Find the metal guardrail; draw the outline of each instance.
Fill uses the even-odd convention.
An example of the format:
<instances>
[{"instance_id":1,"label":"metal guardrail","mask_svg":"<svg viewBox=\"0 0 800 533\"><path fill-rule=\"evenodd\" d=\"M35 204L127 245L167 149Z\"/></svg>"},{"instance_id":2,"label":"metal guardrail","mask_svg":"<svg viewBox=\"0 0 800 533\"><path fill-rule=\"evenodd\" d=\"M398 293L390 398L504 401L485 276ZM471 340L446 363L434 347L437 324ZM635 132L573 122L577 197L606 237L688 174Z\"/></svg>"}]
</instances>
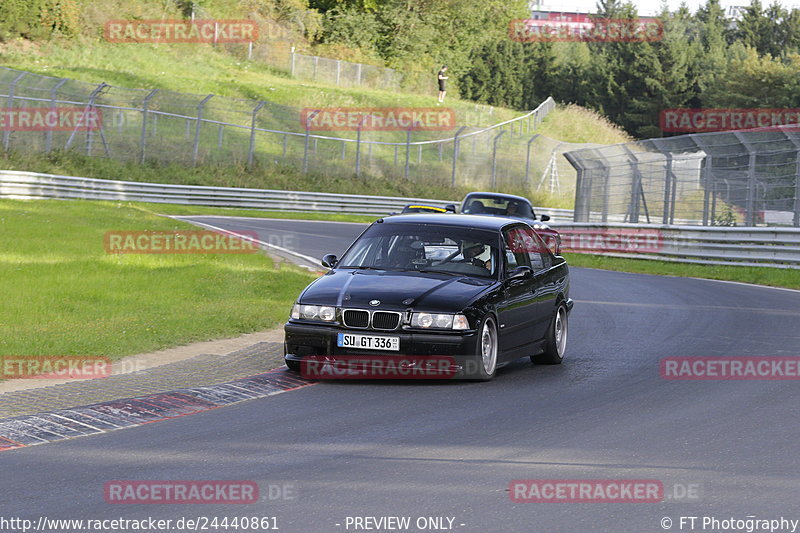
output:
<instances>
[{"instance_id":1,"label":"metal guardrail","mask_svg":"<svg viewBox=\"0 0 800 533\"><path fill-rule=\"evenodd\" d=\"M391 197L258 189L161 184L108 180L14 171L0 171L0 197L12 199L31 199L46 198L144 202L293 211L332 212L347 212L352 214L385 215L393 211L399 211L406 204L416 202L442 206L452 202L428 199Z\"/></svg>"},{"instance_id":2,"label":"metal guardrail","mask_svg":"<svg viewBox=\"0 0 800 533\"><path fill-rule=\"evenodd\" d=\"M106 200L111 201L139 201L144 202L293 211L340 213L344 211L354 214L383 215L399 211L408 203L422 203L443 207L448 204L459 205L460 201L449 201L432 199L376 196L261 189L180 185L108 180L17 171L0 171L0 198L17 199L37 199L44 198ZM547 213L555 220L568 221L572 219L572 210L562 209L535 208L537 212Z\"/></svg>"},{"instance_id":3,"label":"metal guardrail","mask_svg":"<svg viewBox=\"0 0 800 533\"><path fill-rule=\"evenodd\" d=\"M453 202L443 200L258 189L161 184L108 180L14 171L0 171L0 198L17 199L76 199L143 202L307 212L333 212L381 216L400 211L404 205L416 202L440 206ZM800 229L780 228L678 226L612 223L604 224L571 222L573 210L536 207L536 212L549 214L556 230L574 233L602 232L606 235L622 234L627 235L640 231L658 234L656 250L651 246L641 253L630 249L623 253L604 252L604 255L703 264L735 264L743 266L770 266L782 268L800 268Z\"/></svg>"},{"instance_id":4,"label":"metal guardrail","mask_svg":"<svg viewBox=\"0 0 800 533\"><path fill-rule=\"evenodd\" d=\"M606 256L667 261L698 264L767 267L800 269L800 229L781 227L716 227L613 223L587 223L564 222L553 224L555 230L572 236L563 240L565 245L572 240L581 251L591 253L593 245L591 241L596 237L600 243L612 244L602 254ZM590 243L583 248L578 241L584 236ZM637 251L637 243L643 244L641 251ZM631 246L625 247L625 240L631 241ZM617 253L613 248L627 248Z\"/></svg>"}]
</instances>

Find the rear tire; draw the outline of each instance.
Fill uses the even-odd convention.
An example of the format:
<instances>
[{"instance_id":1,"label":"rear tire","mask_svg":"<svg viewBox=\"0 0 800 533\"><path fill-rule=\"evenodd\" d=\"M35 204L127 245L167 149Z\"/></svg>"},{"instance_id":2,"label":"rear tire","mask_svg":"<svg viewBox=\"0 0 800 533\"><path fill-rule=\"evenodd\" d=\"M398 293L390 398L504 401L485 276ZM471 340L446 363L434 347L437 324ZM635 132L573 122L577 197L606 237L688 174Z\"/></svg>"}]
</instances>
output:
<instances>
[{"instance_id":1,"label":"rear tire","mask_svg":"<svg viewBox=\"0 0 800 533\"><path fill-rule=\"evenodd\" d=\"M542 354L531 356L532 362L542 364L560 364L563 360L564 354L566 350L568 329L568 313L566 305L562 302L557 307L547 333L545 346L545 350Z\"/></svg>"}]
</instances>

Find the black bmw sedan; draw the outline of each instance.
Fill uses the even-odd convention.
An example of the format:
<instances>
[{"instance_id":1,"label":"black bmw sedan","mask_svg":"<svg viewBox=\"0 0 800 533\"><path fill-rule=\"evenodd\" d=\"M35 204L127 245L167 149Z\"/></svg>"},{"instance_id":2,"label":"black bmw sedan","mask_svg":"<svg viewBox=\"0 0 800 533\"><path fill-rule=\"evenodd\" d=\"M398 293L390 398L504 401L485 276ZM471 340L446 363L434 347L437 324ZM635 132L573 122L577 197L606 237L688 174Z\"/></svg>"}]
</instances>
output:
<instances>
[{"instance_id":1,"label":"black bmw sedan","mask_svg":"<svg viewBox=\"0 0 800 533\"><path fill-rule=\"evenodd\" d=\"M436 360L438 369L446 361L446 376L490 381L499 366L527 355L535 362L560 364L566 348L569 312L574 304L569 297L569 271L564 257L555 256L527 223L507 218L455 215L414 214L378 219L361 234L340 259L333 255L324 256L322 264L331 270L310 284L300 295L285 326L285 360L288 367L299 372L307 361L346 364L354 360L390 361L402 356L404 366L424 366L427 359ZM397 377L416 375L406 367Z\"/></svg>"}]
</instances>

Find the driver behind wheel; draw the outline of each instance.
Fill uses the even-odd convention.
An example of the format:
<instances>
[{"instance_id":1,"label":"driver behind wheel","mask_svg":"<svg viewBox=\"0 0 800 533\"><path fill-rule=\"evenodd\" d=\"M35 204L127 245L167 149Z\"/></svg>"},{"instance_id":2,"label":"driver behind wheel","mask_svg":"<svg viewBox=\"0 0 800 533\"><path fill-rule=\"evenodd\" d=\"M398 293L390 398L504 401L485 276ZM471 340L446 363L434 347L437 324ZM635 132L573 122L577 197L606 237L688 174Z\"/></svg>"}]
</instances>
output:
<instances>
[{"instance_id":1,"label":"driver behind wheel","mask_svg":"<svg viewBox=\"0 0 800 533\"><path fill-rule=\"evenodd\" d=\"M479 242L465 240L461 242L461 253L464 259L464 262L491 271L491 252L489 246Z\"/></svg>"}]
</instances>

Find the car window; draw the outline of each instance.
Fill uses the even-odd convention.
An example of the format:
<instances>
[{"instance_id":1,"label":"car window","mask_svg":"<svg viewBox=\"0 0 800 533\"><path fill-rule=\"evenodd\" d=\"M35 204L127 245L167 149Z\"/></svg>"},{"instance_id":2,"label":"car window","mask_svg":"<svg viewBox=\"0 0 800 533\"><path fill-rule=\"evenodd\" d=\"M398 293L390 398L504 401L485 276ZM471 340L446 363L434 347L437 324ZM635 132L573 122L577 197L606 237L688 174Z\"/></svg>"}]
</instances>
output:
<instances>
[{"instance_id":1,"label":"car window","mask_svg":"<svg viewBox=\"0 0 800 533\"><path fill-rule=\"evenodd\" d=\"M506 276L518 266L531 266L529 257L526 251L527 247L525 244L525 235L521 233L519 227L504 230L504 238L505 249L504 251L505 259L504 268Z\"/></svg>"},{"instance_id":2,"label":"car window","mask_svg":"<svg viewBox=\"0 0 800 533\"><path fill-rule=\"evenodd\" d=\"M502 197L488 196L470 196L463 205L462 213L467 214L479 214L501 216L509 216L527 218L535 218L529 202Z\"/></svg>"},{"instance_id":3,"label":"car window","mask_svg":"<svg viewBox=\"0 0 800 533\"><path fill-rule=\"evenodd\" d=\"M552 258L548 248L544 242L534 230L527 227L517 226L506 231L504 241L506 244L506 250L507 272L520 265L528 265L536 272L552 267ZM512 263L512 257L514 266L510 266Z\"/></svg>"}]
</instances>

